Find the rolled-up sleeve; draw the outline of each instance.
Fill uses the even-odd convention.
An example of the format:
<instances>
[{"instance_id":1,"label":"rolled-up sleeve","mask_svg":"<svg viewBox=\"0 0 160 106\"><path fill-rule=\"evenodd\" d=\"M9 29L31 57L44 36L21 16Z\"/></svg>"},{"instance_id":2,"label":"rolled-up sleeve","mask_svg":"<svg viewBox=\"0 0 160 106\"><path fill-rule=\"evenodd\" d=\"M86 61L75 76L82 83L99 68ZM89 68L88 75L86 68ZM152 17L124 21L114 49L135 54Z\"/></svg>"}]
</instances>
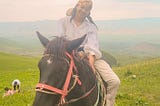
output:
<instances>
[{"instance_id":1,"label":"rolled-up sleeve","mask_svg":"<svg viewBox=\"0 0 160 106\"><path fill-rule=\"evenodd\" d=\"M92 26L89 32L88 31L86 43L84 46L84 51L87 53L91 53L89 54L95 55L96 59L98 59L102 57L102 54L99 49L99 42L97 36L97 28L94 26L93 28Z\"/></svg>"}]
</instances>

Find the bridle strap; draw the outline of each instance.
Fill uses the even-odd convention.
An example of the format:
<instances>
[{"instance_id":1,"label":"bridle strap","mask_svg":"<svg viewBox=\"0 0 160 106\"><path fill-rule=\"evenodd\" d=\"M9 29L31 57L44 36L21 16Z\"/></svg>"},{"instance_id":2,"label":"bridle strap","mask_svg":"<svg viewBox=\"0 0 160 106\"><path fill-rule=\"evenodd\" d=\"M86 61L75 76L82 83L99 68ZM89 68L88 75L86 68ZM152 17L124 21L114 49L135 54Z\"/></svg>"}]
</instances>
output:
<instances>
[{"instance_id":1,"label":"bridle strap","mask_svg":"<svg viewBox=\"0 0 160 106\"><path fill-rule=\"evenodd\" d=\"M61 90L57 88L51 86L43 83L38 83L36 86L36 88L44 89L49 90L53 92L55 92L59 94L64 95L64 94L63 90Z\"/></svg>"},{"instance_id":2,"label":"bridle strap","mask_svg":"<svg viewBox=\"0 0 160 106\"><path fill-rule=\"evenodd\" d=\"M37 92L42 92L47 94L58 95L58 93L55 92L57 88L55 89L54 87L51 86L53 88L52 91L46 91L46 89L41 87L38 82L37 86L40 86L35 89L35 91L37 91ZM73 75L74 78L74 81L73 84L70 89L68 91L68 93L71 92L71 91L75 87L76 83L78 83L79 79L77 75ZM55 91L54 90L55 89ZM41 83L40 84L41 84ZM41 87L41 88L40 87ZM58 90L59 90L59 89Z\"/></svg>"},{"instance_id":3,"label":"bridle strap","mask_svg":"<svg viewBox=\"0 0 160 106\"><path fill-rule=\"evenodd\" d=\"M75 80L73 86L72 85L71 89L68 90L71 78L73 72L73 68L76 72L77 74L78 72L78 71L75 65L73 57L67 52L65 53L70 59L70 64L67 76L66 75L66 80L65 82L62 90L52 86L42 83L38 83L36 86L36 91L43 92L49 94L56 94L54 95L59 94L61 95L60 103L57 105L59 106L75 102L86 97L95 89L96 85L96 84L87 92L85 94L78 98L72 99L66 102L65 99L65 98L70 91L72 90L76 83L79 83L77 84L81 85L81 82L79 78L77 77L79 76L75 76ZM44 55L47 56L51 56L49 55ZM45 90L49 90L50 91L45 91Z\"/></svg>"},{"instance_id":4,"label":"bridle strap","mask_svg":"<svg viewBox=\"0 0 160 106\"><path fill-rule=\"evenodd\" d=\"M65 83L63 88L63 92L64 92L61 98L61 99L65 99L64 98L67 94L68 89L71 78L73 70L74 65L74 61L72 56L67 52L65 52L67 56L71 59L70 64L69 70L67 75Z\"/></svg>"},{"instance_id":5,"label":"bridle strap","mask_svg":"<svg viewBox=\"0 0 160 106\"><path fill-rule=\"evenodd\" d=\"M67 52L64 53L70 58L70 64L67 76L66 77L66 81L65 82L62 90L49 85L42 83L38 83L36 87L36 88L49 90L61 95L61 97L60 104L64 104L65 103L64 99L67 94L68 94L68 90L71 78L73 71L73 67L76 71L76 66L75 66L73 57ZM79 79L77 80L80 84L81 83Z\"/></svg>"},{"instance_id":6,"label":"bridle strap","mask_svg":"<svg viewBox=\"0 0 160 106\"><path fill-rule=\"evenodd\" d=\"M86 97L90 94L92 93L92 92L95 88L97 84L95 82L95 85L87 92L83 95L78 98L72 99L67 102L63 103L66 104L67 104L75 102L82 99Z\"/></svg>"}]
</instances>

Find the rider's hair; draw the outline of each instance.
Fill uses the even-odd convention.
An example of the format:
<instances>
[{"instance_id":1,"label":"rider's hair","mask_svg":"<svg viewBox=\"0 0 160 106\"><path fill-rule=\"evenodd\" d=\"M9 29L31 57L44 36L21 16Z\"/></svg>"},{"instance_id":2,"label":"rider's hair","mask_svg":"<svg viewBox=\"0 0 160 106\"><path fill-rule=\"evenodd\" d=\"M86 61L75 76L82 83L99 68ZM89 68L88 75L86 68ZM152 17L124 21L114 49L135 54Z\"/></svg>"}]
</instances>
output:
<instances>
[{"instance_id":1,"label":"rider's hair","mask_svg":"<svg viewBox=\"0 0 160 106\"><path fill-rule=\"evenodd\" d=\"M70 23L72 21L76 14L77 8L76 10L76 6L75 6L72 11L71 18L70 19ZM98 30L98 27L97 26L90 15L90 12L89 14L86 18L88 19L88 21L95 25Z\"/></svg>"}]
</instances>

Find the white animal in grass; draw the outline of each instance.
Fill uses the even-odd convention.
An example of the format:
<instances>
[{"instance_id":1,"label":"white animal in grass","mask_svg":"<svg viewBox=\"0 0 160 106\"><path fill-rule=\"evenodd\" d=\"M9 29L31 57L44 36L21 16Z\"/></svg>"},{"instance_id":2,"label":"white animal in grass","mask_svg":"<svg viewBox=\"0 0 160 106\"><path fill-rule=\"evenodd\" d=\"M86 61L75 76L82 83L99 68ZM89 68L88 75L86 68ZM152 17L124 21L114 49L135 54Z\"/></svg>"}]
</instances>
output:
<instances>
[{"instance_id":1,"label":"white animal in grass","mask_svg":"<svg viewBox=\"0 0 160 106\"><path fill-rule=\"evenodd\" d=\"M21 84L19 80L17 79L16 79L12 81L12 86L14 90L18 90L19 93L20 91L20 84Z\"/></svg>"}]
</instances>

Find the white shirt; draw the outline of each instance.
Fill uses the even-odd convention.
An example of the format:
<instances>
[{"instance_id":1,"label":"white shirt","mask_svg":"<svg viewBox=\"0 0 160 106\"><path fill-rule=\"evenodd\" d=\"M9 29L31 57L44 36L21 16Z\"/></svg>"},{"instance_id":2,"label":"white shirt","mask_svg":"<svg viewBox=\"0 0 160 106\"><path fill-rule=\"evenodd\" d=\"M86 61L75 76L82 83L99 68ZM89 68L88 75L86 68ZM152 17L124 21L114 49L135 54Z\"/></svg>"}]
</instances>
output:
<instances>
[{"instance_id":1,"label":"white shirt","mask_svg":"<svg viewBox=\"0 0 160 106\"><path fill-rule=\"evenodd\" d=\"M68 16L64 18L63 18L58 21L57 30L56 29L57 33L56 32L57 36L64 36L69 40L71 40L79 38L86 34L87 34L87 35L84 41L80 46L85 48L84 49L85 53L92 53L90 54L95 55L96 59L97 59L101 58L102 54L99 49L99 43L97 37L97 29L95 25L86 20L79 26L76 25L73 20L71 22L70 19L72 17Z\"/></svg>"}]
</instances>

